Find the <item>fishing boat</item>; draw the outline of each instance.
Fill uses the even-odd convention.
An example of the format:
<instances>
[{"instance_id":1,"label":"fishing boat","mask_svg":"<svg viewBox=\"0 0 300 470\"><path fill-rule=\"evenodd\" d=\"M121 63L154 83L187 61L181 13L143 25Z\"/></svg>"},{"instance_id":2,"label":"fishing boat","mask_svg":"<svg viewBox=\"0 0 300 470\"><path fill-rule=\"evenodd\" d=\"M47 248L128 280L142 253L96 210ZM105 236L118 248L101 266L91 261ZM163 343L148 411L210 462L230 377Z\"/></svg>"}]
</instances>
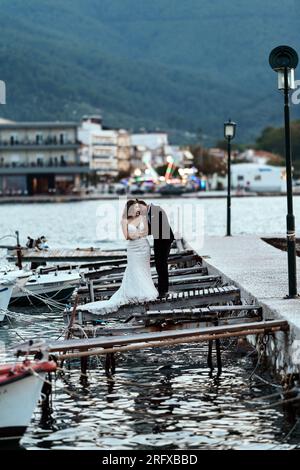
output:
<instances>
[{"instance_id":1,"label":"fishing boat","mask_svg":"<svg viewBox=\"0 0 300 470\"><path fill-rule=\"evenodd\" d=\"M31 361L27 359L19 364L0 364L0 441L19 441L24 434L30 422L33 413L37 405L40 396L46 373L52 372L56 370L56 365L54 361L42 360L41 361L35 360Z\"/></svg>"}]
</instances>

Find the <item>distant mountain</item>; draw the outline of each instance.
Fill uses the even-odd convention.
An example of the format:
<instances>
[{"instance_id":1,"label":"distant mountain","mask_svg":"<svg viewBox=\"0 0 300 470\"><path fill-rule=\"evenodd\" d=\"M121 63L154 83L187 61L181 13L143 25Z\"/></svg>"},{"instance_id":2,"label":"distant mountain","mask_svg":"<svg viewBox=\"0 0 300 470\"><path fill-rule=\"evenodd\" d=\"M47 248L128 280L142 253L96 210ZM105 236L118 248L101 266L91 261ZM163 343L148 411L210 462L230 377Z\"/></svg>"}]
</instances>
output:
<instances>
[{"instance_id":1,"label":"distant mountain","mask_svg":"<svg viewBox=\"0 0 300 470\"><path fill-rule=\"evenodd\" d=\"M230 117L238 123L237 137L240 142L253 140L264 126L280 124L282 119L282 98L276 88L276 76L267 63L270 49L280 44L288 44L300 51L300 39L298 31L300 12L300 2L296 0L230 0L30 0L1 0L0 79L5 80L7 87L7 104L0 109L0 116L17 120L58 119L79 119L82 114L101 110L106 124L131 128L159 128L171 131L178 141L201 128L209 144L223 137L223 120ZM293 106L293 117L300 117L300 106Z\"/></svg>"}]
</instances>

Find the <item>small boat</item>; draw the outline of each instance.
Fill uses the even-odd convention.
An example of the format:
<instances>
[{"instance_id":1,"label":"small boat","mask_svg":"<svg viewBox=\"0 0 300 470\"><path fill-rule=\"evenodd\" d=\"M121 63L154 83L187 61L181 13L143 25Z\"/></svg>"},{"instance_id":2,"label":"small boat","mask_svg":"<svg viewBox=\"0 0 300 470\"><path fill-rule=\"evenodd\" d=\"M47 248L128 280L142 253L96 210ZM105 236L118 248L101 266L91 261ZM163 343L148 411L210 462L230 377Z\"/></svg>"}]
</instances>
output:
<instances>
[{"instance_id":1,"label":"small boat","mask_svg":"<svg viewBox=\"0 0 300 470\"><path fill-rule=\"evenodd\" d=\"M49 299L63 302L69 299L75 289L79 284L81 277L78 272L73 272L57 271L44 274L39 273L38 271L34 273L32 271L28 272L25 284L16 283L12 293L10 305L40 305L44 303Z\"/></svg>"},{"instance_id":2,"label":"small boat","mask_svg":"<svg viewBox=\"0 0 300 470\"><path fill-rule=\"evenodd\" d=\"M0 364L0 441L19 441L24 434L28 426L41 394L43 383L46 373L52 372L56 370L56 364L54 361L42 360L41 361L35 360L31 361L27 359L19 364Z\"/></svg>"},{"instance_id":3,"label":"small boat","mask_svg":"<svg viewBox=\"0 0 300 470\"><path fill-rule=\"evenodd\" d=\"M5 313L8 307L11 297L15 283L15 276L9 276L11 275L6 276L4 275L0 277L0 322L4 321L5 317Z\"/></svg>"}]
</instances>

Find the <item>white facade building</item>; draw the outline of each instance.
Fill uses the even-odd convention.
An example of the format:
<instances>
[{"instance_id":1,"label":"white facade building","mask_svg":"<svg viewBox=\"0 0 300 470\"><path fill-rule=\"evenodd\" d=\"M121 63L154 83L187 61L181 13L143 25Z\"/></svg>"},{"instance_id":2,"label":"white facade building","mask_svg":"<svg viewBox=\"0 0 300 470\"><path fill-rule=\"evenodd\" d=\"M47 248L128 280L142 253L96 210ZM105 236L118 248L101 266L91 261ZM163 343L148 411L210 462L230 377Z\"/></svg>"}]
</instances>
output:
<instances>
[{"instance_id":1,"label":"white facade building","mask_svg":"<svg viewBox=\"0 0 300 470\"><path fill-rule=\"evenodd\" d=\"M76 122L19 122L1 121L0 126L0 194L32 194L64 193L69 192L80 185L81 176L89 172L88 166L82 165L79 158L79 148Z\"/></svg>"},{"instance_id":2,"label":"white facade building","mask_svg":"<svg viewBox=\"0 0 300 470\"><path fill-rule=\"evenodd\" d=\"M127 131L123 130L107 129L103 129L102 124L102 120L100 116L84 117L78 131L78 137L81 144L81 148L80 157L82 162L88 162L91 170L104 177L116 177L120 171L129 171L130 165L130 137Z\"/></svg>"},{"instance_id":3,"label":"white facade building","mask_svg":"<svg viewBox=\"0 0 300 470\"><path fill-rule=\"evenodd\" d=\"M145 164L144 158L144 154L148 165L150 164L149 159L149 155L151 155L151 166L159 166L165 164L165 159L168 155L168 134L164 132L141 132L139 133L135 133L131 135L131 143L135 157L135 167L140 168L144 168Z\"/></svg>"},{"instance_id":4,"label":"white facade building","mask_svg":"<svg viewBox=\"0 0 300 470\"><path fill-rule=\"evenodd\" d=\"M258 192L284 192L286 189L286 175L284 167L283 167L252 163L231 164L231 179L232 189ZM211 181L211 189L217 189L221 186L225 189L227 189L227 175L223 177L219 177L218 175L214 175Z\"/></svg>"},{"instance_id":5,"label":"white facade building","mask_svg":"<svg viewBox=\"0 0 300 470\"><path fill-rule=\"evenodd\" d=\"M163 132L152 132L148 133L146 132L142 132L140 133L133 133L131 136L131 141L133 146L142 146L149 150L155 150L159 148L161 148L166 145L168 145L168 134Z\"/></svg>"}]
</instances>

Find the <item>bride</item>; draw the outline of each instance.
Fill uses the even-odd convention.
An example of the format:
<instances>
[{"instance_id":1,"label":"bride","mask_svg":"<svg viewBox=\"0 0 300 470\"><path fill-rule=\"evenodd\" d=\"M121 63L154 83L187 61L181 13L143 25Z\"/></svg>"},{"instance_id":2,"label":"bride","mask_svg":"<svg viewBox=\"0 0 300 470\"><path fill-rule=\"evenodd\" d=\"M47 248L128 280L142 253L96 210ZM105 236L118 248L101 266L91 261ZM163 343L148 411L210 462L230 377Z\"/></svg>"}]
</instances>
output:
<instances>
[{"instance_id":1,"label":"bride","mask_svg":"<svg viewBox=\"0 0 300 470\"><path fill-rule=\"evenodd\" d=\"M132 302L137 302L150 301L156 299L158 295L151 276L150 263L150 245L147 238L148 232L148 225L147 218L141 214L140 206L135 200L129 200L126 204L123 214L121 224L124 237L128 240L127 247L127 264L120 288L115 292L109 300L93 302L78 307L78 310L87 310L92 313L103 315L112 312L117 311L120 306Z\"/></svg>"}]
</instances>

